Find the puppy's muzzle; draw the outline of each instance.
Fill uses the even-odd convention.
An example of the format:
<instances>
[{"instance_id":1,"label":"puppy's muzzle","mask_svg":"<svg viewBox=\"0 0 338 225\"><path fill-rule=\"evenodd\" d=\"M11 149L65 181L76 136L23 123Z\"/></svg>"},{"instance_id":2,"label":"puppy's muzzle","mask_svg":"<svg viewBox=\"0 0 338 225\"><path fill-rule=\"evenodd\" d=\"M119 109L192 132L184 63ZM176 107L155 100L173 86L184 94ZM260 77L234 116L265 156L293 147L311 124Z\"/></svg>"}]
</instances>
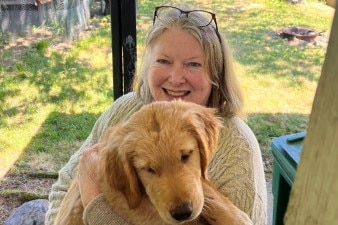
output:
<instances>
[{"instance_id":1,"label":"puppy's muzzle","mask_svg":"<svg viewBox=\"0 0 338 225\"><path fill-rule=\"evenodd\" d=\"M182 204L181 204L174 208L170 210L170 213L171 217L175 219L175 220L180 222L185 220L189 219L193 211L193 207L191 202L186 202Z\"/></svg>"}]
</instances>

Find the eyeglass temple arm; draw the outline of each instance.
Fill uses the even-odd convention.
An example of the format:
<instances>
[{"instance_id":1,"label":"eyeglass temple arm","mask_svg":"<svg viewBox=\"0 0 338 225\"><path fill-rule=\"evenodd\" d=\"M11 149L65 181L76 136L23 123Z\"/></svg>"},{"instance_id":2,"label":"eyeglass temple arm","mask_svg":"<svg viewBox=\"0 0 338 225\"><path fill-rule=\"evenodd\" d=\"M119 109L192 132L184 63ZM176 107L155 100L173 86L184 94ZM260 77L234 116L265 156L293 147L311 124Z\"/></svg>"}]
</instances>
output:
<instances>
[{"instance_id":1,"label":"eyeglass temple arm","mask_svg":"<svg viewBox=\"0 0 338 225\"><path fill-rule=\"evenodd\" d=\"M213 13L213 19L215 23L216 29L217 33L218 31L218 26L216 18L216 17Z\"/></svg>"},{"instance_id":2,"label":"eyeglass temple arm","mask_svg":"<svg viewBox=\"0 0 338 225\"><path fill-rule=\"evenodd\" d=\"M153 25L155 22L155 20L157 16L157 10L155 10L153 18Z\"/></svg>"}]
</instances>

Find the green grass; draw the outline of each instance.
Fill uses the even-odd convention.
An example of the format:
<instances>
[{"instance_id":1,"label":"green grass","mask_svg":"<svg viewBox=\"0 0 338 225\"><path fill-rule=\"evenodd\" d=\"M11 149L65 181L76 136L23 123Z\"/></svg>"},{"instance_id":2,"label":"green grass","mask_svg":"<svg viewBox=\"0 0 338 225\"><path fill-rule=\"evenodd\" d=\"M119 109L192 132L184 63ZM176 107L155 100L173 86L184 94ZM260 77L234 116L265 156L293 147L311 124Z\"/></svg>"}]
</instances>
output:
<instances>
[{"instance_id":1,"label":"green grass","mask_svg":"<svg viewBox=\"0 0 338 225\"><path fill-rule=\"evenodd\" d=\"M21 157L13 169L16 172L22 170L27 171L36 170L57 171L78 148L89 133L98 116L113 102L112 83L111 55L110 48L111 44L109 23L97 31L75 43L70 51L60 52L52 49L52 40L43 40L34 44L29 48L14 62L13 57L17 57L9 51L1 50L2 62L12 62L11 64L5 63L0 68L0 96L1 106L0 111L1 115L0 122L0 166L10 166L14 159Z\"/></svg>"},{"instance_id":2,"label":"green grass","mask_svg":"<svg viewBox=\"0 0 338 225\"><path fill-rule=\"evenodd\" d=\"M113 102L112 83L110 28L106 17L101 20L106 23L90 35L75 42L70 50L62 53L54 50L52 40L46 39L33 45L18 59L11 50L1 50L0 81L0 166L9 167L15 158L20 157L13 168L14 172L31 171L43 171L50 172L57 171L79 147L89 133L97 117ZM314 95L324 60L326 49L317 47L292 47L287 45L285 40L276 37L284 26L304 26L321 31L330 31L333 14L333 9L327 6L323 2L307 1L303 4L294 5L278 0L240 0L192 1L185 1L216 12L220 32L227 37L232 47L237 70L246 101L247 121L258 138L264 157L270 157L269 148L273 137L302 131L306 129ZM157 5L162 5L163 1L144 0L138 2L137 28L138 42L138 56L142 56L143 44L146 33L152 24L153 9Z\"/></svg>"},{"instance_id":3,"label":"green grass","mask_svg":"<svg viewBox=\"0 0 338 225\"><path fill-rule=\"evenodd\" d=\"M233 50L236 61L241 83L246 98L246 111L248 115L248 123L252 128L258 139L264 156L271 156L269 151L272 138L283 135L302 131L306 129L309 115L311 111L312 103L327 49L318 47L293 47L287 45L286 40L277 37L283 27L292 26L301 26L315 29L319 31L330 31L334 11L322 2L308 1L304 4L293 5L280 0L257 0L253 1L234 1L226 3L219 1L211 7L217 10L217 18L225 18L220 20L219 25L228 38Z\"/></svg>"}]
</instances>

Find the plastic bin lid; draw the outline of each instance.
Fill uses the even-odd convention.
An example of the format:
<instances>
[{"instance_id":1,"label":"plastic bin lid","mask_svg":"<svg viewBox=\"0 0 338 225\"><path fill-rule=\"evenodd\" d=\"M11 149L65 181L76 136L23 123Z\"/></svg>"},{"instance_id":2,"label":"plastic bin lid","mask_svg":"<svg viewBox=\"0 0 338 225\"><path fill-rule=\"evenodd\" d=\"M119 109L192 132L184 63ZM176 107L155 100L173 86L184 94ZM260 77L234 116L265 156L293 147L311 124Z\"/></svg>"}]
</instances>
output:
<instances>
[{"instance_id":1,"label":"plastic bin lid","mask_svg":"<svg viewBox=\"0 0 338 225\"><path fill-rule=\"evenodd\" d=\"M303 148L303 144L305 136L306 136L306 132L299 132L301 133L297 133L285 136L285 141L281 142L281 145L282 147L289 156L298 164L299 164L300 160L301 152Z\"/></svg>"}]
</instances>

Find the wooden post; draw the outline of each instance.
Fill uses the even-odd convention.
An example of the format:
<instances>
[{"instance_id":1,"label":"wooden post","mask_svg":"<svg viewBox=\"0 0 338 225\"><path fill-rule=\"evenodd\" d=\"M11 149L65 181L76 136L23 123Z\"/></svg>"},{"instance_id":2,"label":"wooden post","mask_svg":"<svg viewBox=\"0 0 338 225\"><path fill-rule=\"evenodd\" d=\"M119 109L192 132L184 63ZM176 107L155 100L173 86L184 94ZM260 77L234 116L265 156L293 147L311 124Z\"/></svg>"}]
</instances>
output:
<instances>
[{"instance_id":1,"label":"wooden post","mask_svg":"<svg viewBox=\"0 0 338 225\"><path fill-rule=\"evenodd\" d=\"M304 142L304 146L294 185L292 189L289 203L285 219L285 225L329 225L338 224L338 53L338 14L336 10L334 17L328 46L325 61L323 66L314 101L306 137Z\"/></svg>"},{"instance_id":2,"label":"wooden post","mask_svg":"<svg viewBox=\"0 0 338 225\"><path fill-rule=\"evenodd\" d=\"M130 91L130 89L136 65L136 0L111 0L111 31L112 37L113 69L113 80L114 98L115 100L124 94Z\"/></svg>"}]
</instances>

